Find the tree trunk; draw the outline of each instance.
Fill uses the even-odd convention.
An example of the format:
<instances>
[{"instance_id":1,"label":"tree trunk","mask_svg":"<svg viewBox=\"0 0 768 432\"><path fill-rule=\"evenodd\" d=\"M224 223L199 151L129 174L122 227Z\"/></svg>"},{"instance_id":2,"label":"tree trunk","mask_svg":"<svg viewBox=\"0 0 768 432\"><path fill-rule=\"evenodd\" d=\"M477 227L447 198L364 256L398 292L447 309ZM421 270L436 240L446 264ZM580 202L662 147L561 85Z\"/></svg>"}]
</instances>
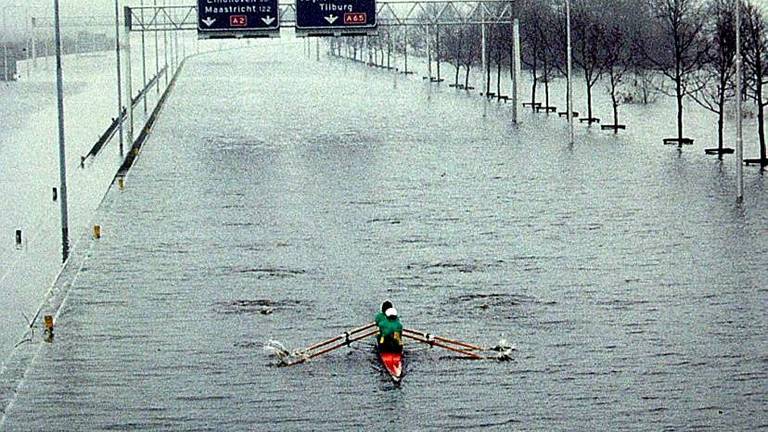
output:
<instances>
[{"instance_id":1,"label":"tree trunk","mask_svg":"<svg viewBox=\"0 0 768 432\"><path fill-rule=\"evenodd\" d=\"M724 110L721 109L718 115L718 147L719 151L718 153L721 159L722 158L722 154L724 139Z\"/></svg>"},{"instance_id":2,"label":"tree trunk","mask_svg":"<svg viewBox=\"0 0 768 432\"><path fill-rule=\"evenodd\" d=\"M501 60L499 57L497 60L497 97L501 97L501 90L500 85L501 81L500 76L501 78Z\"/></svg>"},{"instance_id":3,"label":"tree trunk","mask_svg":"<svg viewBox=\"0 0 768 432\"><path fill-rule=\"evenodd\" d=\"M763 102L762 91L758 91L758 111L757 115L758 121L758 133L760 148L761 167L765 167L768 163L766 159L766 148L765 125L765 105Z\"/></svg>"},{"instance_id":4,"label":"tree trunk","mask_svg":"<svg viewBox=\"0 0 768 432\"><path fill-rule=\"evenodd\" d=\"M675 78L676 88L677 110L678 148L682 148L683 144L682 140L683 136L683 93L682 86L681 63L680 56L678 53L676 63L676 71Z\"/></svg>"},{"instance_id":5,"label":"tree trunk","mask_svg":"<svg viewBox=\"0 0 768 432\"><path fill-rule=\"evenodd\" d=\"M458 62L457 65L455 67L455 77L454 86L457 87L458 85L459 76L460 66L458 66Z\"/></svg>"},{"instance_id":6,"label":"tree trunk","mask_svg":"<svg viewBox=\"0 0 768 432\"><path fill-rule=\"evenodd\" d=\"M587 84L587 93L588 115L588 124L592 125L591 124L591 119L593 118L592 103L592 86L588 79ZM615 92L615 91L612 87L612 97Z\"/></svg>"},{"instance_id":7,"label":"tree trunk","mask_svg":"<svg viewBox=\"0 0 768 432\"><path fill-rule=\"evenodd\" d=\"M614 125L618 126L619 122L618 119L618 102L616 93L617 87L616 79L613 77L611 77L611 95L613 111ZM618 134L618 127L613 131Z\"/></svg>"},{"instance_id":8,"label":"tree trunk","mask_svg":"<svg viewBox=\"0 0 768 432\"><path fill-rule=\"evenodd\" d=\"M531 107L534 112L535 110L535 105L536 101L538 80L537 71L537 65L535 59L534 62L532 72L532 79L531 102Z\"/></svg>"},{"instance_id":9,"label":"tree trunk","mask_svg":"<svg viewBox=\"0 0 768 432\"><path fill-rule=\"evenodd\" d=\"M720 86L718 90L718 150L718 156L720 160L724 156L722 152L724 143L724 120L725 114L726 94L726 90L728 83L727 73L724 70L720 75Z\"/></svg>"},{"instance_id":10,"label":"tree trunk","mask_svg":"<svg viewBox=\"0 0 768 432\"><path fill-rule=\"evenodd\" d=\"M468 89L469 85L468 84L470 70L470 66L469 65L465 65L465 89Z\"/></svg>"},{"instance_id":11,"label":"tree trunk","mask_svg":"<svg viewBox=\"0 0 768 432\"><path fill-rule=\"evenodd\" d=\"M682 95L678 94L677 99L677 107L678 111L677 116L678 141L679 147L682 147L683 129L683 99Z\"/></svg>"},{"instance_id":12,"label":"tree trunk","mask_svg":"<svg viewBox=\"0 0 768 432\"><path fill-rule=\"evenodd\" d=\"M491 69L491 65L490 58L489 60L487 56L486 59L486 93L486 97L490 89Z\"/></svg>"},{"instance_id":13,"label":"tree trunk","mask_svg":"<svg viewBox=\"0 0 768 432\"><path fill-rule=\"evenodd\" d=\"M544 77L545 93L545 107L548 109L550 105L549 100L549 67L548 62L545 57L544 64L544 68L543 70L544 74L543 79Z\"/></svg>"}]
</instances>

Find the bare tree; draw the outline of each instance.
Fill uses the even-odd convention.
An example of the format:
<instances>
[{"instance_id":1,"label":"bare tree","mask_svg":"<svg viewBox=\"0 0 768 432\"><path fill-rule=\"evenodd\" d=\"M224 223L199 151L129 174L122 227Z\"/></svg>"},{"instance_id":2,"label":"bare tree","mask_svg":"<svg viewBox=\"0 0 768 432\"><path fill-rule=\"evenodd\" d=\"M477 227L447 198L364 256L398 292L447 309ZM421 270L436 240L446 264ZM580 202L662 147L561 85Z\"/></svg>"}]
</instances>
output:
<instances>
[{"instance_id":1,"label":"bare tree","mask_svg":"<svg viewBox=\"0 0 768 432\"><path fill-rule=\"evenodd\" d=\"M545 5L541 18L543 23L537 27L542 47L539 51L542 68L542 82L544 83L545 97L544 109L550 111L549 86L555 75L555 69L559 66L562 68L564 61L564 56L560 55L558 45L562 39L557 29L563 27L558 25L559 18L552 8Z\"/></svg>"},{"instance_id":2,"label":"bare tree","mask_svg":"<svg viewBox=\"0 0 768 432\"><path fill-rule=\"evenodd\" d=\"M454 87L459 87L459 79L460 69L462 65L462 52L466 43L465 38L465 31L464 26L457 25L453 26L448 26L443 33L443 51L445 55L445 61L452 65L455 73L454 82L451 86Z\"/></svg>"},{"instance_id":3,"label":"bare tree","mask_svg":"<svg viewBox=\"0 0 768 432\"><path fill-rule=\"evenodd\" d=\"M601 48L612 41L606 41L606 23L598 17L586 2L582 0L574 3L573 14L574 43L575 49L573 59L576 65L582 69L586 86L587 102L587 116L585 120L590 124L596 120L593 116L593 87L602 77L606 69L605 60L609 54L602 53ZM599 2L596 7L603 7Z\"/></svg>"},{"instance_id":4,"label":"bare tree","mask_svg":"<svg viewBox=\"0 0 768 432\"><path fill-rule=\"evenodd\" d=\"M749 97L755 100L757 107L758 134L760 149L760 162L762 168L768 165L766 154L765 123L765 108L768 104L768 100L765 100L764 87L768 85L768 25L765 18L754 4L747 4L744 9L743 32L745 36L744 41L744 51L743 55L745 66L746 81Z\"/></svg>"},{"instance_id":5,"label":"bare tree","mask_svg":"<svg viewBox=\"0 0 768 432\"><path fill-rule=\"evenodd\" d=\"M649 49L649 44L639 44L638 48L646 59L657 69L674 82L674 92L667 92L662 89L667 94L676 98L677 104L677 141L679 148L684 144L683 125L683 99L698 90L699 83L693 78L704 62L707 50L703 38L704 26L706 21L704 8L700 0L649 0L649 5L656 19L655 37L652 44L657 44L656 49Z\"/></svg>"},{"instance_id":6,"label":"bare tree","mask_svg":"<svg viewBox=\"0 0 768 432\"><path fill-rule=\"evenodd\" d=\"M706 52L705 62L699 72L694 75L699 90L690 96L702 107L718 115L718 154L723 155L725 106L728 99L733 96L733 87L732 79L735 73L736 48L735 37L735 11L732 0L712 0L708 9L708 15L713 22L707 36L709 48Z\"/></svg>"},{"instance_id":7,"label":"bare tree","mask_svg":"<svg viewBox=\"0 0 768 432\"><path fill-rule=\"evenodd\" d=\"M476 47L477 43L476 43L480 38L480 30L478 25L470 25L465 32L467 41L469 41L464 52L462 63L465 69L464 90L472 90L469 84L469 77L472 66L480 62L479 53Z\"/></svg>"},{"instance_id":8,"label":"bare tree","mask_svg":"<svg viewBox=\"0 0 768 432\"><path fill-rule=\"evenodd\" d=\"M538 102L537 101L537 89L541 78L539 74L542 66L542 58L545 57L545 44L543 36L546 30L545 16L548 12L544 4L539 1L531 0L523 0L518 3L520 9L520 15L522 23L521 27L522 59L523 64L531 70L532 79L531 94L531 106L534 110Z\"/></svg>"},{"instance_id":9,"label":"bare tree","mask_svg":"<svg viewBox=\"0 0 768 432\"><path fill-rule=\"evenodd\" d=\"M606 74L608 78L608 91L611 97L613 116L613 124L606 127L612 127L616 133L620 127L618 116L618 107L623 101L620 95L620 90L624 84L625 77L631 69L633 65L632 63L631 44L628 36L620 25L614 25L607 33L603 41L601 50L603 59L602 59Z\"/></svg>"},{"instance_id":10,"label":"bare tree","mask_svg":"<svg viewBox=\"0 0 768 432\"><path fill-rule=\"evenodd\" d=\"M506 56L508 52L509 38L504 36L511 34L511 30L507 30L507 26L500 24L492 26L494 36L490 47L493 54L493 58L496 64L496 94L497 98L501 98L502 94L501 85L502 67L506 60ZM489 57L489 65L490 63L490 55Z\"/></svg>"}]
</instances>

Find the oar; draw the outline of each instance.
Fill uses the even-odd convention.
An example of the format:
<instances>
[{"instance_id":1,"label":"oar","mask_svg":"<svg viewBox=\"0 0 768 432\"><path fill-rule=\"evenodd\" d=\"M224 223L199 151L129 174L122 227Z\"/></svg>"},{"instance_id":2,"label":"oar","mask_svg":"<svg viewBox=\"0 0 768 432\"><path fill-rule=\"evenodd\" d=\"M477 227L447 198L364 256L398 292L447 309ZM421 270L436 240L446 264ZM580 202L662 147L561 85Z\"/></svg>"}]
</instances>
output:
<instances>
[{"instance_id":1,"label":"oar","mask_svg":"<svg viewBox=\"0 0 768 432\"><path fill-rule=\"evenodd\" d=\"M330 352L344 346L347 346L351 343L374 335L378 333L378 330L374 330L368 332L361 335L356 336L352 338L346 338L345 335L341 335L346 339L344 341L333 346L324 349L320 351L309 354L294 362L286 364L288 366L292 366L298 364L303 363L311 359ZM362 330L359 330L355 333L358 333ZM323 344L327 345L328 343Z\"/></svg>"},{"instance_id":2,"label":"oar","mask_svg":"<svg viewBox=\"0 0 768 432\"><path fill-rule=\"evenodd\" d=\"M403 333L403 336L413 339L420 342L440 347L460 354L473 359L483 359L484 357L469 351L463 349L459 349L434 340L429 340L425 338L415 334L409 333Z\"/></svg>"},{"instance_id":3,"label":"oar","mask_svg":"<svg viewBox=\"0 0 768 432\"><path fill-rule=\"evenodd\" d=\"M403 333L409 333L420 336L428 340L428 341L432 339L443 342L463 347L470 350L482 351L486 350L482 348L482 347L464 342L459 341L435 335L431 335L427 333L420 331L409 329L403 329Z\"/></svg>"},{"instance_id":4,"label":"oar","mask_svg":"<svg viewBox=\"0 0 768 432\"><path fill-rule=\"evenodd\" d=\"M344 333L338 336L319 343L313 345L302 350L304 352L310 351L324 346L335 342L339 340L347 338L352 335L369 329L375 326L375 323L371 323L364 326L359 327Z\"/></svg>"}]
</instances>

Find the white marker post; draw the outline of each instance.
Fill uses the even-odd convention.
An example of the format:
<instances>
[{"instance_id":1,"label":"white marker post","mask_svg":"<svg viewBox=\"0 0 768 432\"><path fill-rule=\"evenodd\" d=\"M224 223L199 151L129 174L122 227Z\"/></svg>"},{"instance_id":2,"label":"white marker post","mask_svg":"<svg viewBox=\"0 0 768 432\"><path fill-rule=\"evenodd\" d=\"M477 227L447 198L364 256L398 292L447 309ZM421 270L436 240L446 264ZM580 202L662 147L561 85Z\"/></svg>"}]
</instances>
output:
<instances>
[{"instance_id":1,"label":"white marker post","mask_svg":"<svg viewBox=\"0 0 768 432\"><path fill-rule=\"evenodd\" d=\"M513 24L513 79L511 93L513 105L512 113L513 115L513 121L515 124L519 124L519 109L520 79L522 74L521 67L521 55L520 48L521 50L519 27L519 19L514 19Z\"/></svg>"}]
</instances>

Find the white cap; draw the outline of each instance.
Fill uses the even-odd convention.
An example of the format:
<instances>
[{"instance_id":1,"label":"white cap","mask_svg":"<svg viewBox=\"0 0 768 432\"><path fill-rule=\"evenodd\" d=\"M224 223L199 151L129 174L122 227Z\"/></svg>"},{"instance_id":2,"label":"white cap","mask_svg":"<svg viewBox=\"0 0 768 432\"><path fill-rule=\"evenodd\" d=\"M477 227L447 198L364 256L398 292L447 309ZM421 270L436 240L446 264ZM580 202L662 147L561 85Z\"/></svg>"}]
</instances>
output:
<instances>
[{"instance_id":1,"label":"white cap","mask_svg":"<svg viewBox=\"0 0 768 432\"><path fill-rule=\"evenodd\" d=\"M388 317L397 317L397 312L395 308L393 307L389 308L385 311L385 316Z\"/></svg>"}]
</instances>

